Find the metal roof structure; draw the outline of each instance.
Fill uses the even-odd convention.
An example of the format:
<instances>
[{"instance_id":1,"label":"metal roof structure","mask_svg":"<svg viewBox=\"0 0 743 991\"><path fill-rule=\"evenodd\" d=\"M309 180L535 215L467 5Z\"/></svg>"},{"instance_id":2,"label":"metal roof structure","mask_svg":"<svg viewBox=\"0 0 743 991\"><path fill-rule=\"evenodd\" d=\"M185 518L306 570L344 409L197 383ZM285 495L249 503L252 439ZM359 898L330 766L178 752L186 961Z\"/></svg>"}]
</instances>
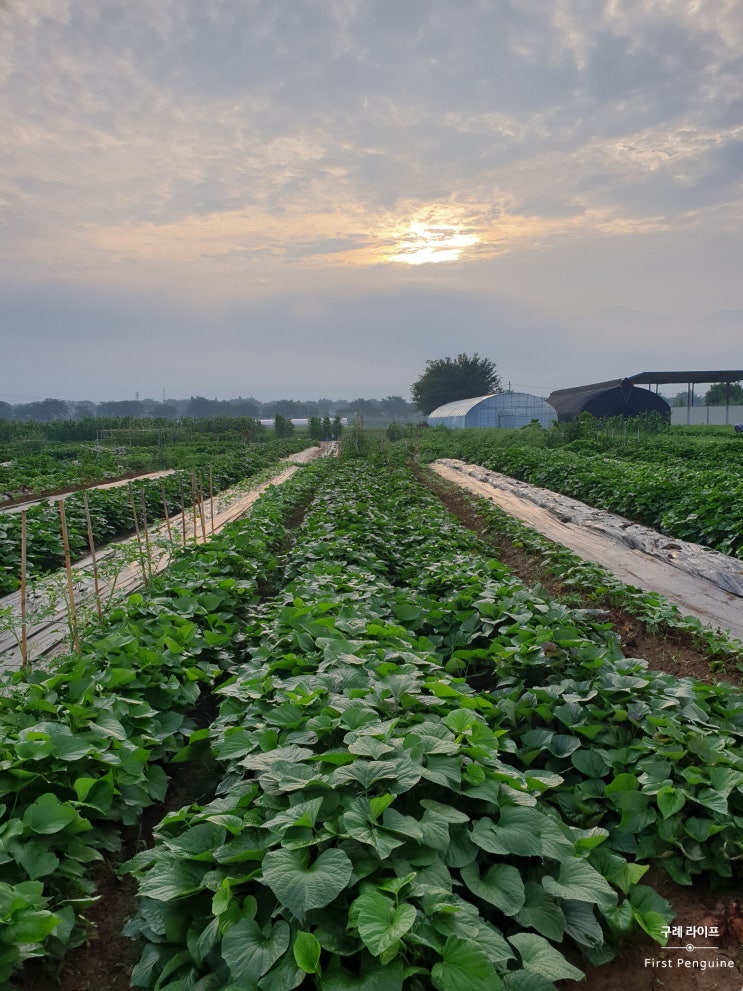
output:
<instances>
[{"instance_id":1,"label":"metal roof structure","mask_svg":"<svg viewBox=\"0 0 743 991\"><path fill-rule=\"evenodd\" d=\"M644 372L626 377L633 383L657 385L662 384L671 384L726 383L737 382L743 380L743 370L707 371L689 371Z\"/></svg>"}]
</instances>

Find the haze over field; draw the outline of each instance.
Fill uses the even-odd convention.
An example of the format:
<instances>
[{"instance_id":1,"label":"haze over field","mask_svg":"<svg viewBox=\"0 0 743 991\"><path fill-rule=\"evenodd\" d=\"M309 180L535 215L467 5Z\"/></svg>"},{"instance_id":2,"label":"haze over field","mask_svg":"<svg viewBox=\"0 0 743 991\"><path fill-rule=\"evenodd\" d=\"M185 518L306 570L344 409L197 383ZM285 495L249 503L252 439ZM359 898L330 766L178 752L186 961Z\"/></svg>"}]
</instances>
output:
<instances>
[{"instance_id":1,"label":"haze over field","mask_svg":"<svg viewBox=\"0 0 743 991\"><path fill-rule=\"evenodd\" d=\"M506 386L536 393L649 369L739 367L743 298L743 9L739 0L287 0L1 0L0 7L0 318L2 341L0 400L15 403L51 396L94 400L202 393L214 397L406 396L428 359L476 351L494 360Z\"/></svg>"}]
</instances>

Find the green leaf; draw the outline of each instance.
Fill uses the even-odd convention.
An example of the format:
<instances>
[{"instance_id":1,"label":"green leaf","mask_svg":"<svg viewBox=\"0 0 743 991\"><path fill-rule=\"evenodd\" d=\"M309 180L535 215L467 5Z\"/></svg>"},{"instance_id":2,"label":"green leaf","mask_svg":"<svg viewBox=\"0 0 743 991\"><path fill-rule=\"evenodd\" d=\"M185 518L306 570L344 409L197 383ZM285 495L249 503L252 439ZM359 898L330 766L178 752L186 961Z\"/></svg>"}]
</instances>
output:
<instances>
[{"instance_id":1,"label":"green leaf","mask_svg":"<svg viewBox=\"0 0 743 991\"><path fill-rule=\"evenodd\" d=\"M26 809L23 819L25 825L33 832L49 835L59 832L74 823L77 827L75 831L82 829L89 829L90 825L80 817L77 811L69 805L63 803L52 793L43 794L31 805Z\"/></svg>"},{"instance_id":2,"label":"green leaf","mask_svg":"<svg viewBox=\"0 0 743 991\"><path fill-rule=\"evenodd\" d=\"M509 991L554 991L555 986L553 982L547 978L532 971L522 970L506 975L505 982L505 988Z\"/></svg>"},{"instance_id":3,"label":"green leaf","mask_svg":"<svg viewBox=\"0 0 743 991\"><path fill-rule=\"evenodd\" d=\"M669 922L669 918L653 911L642 914L635 912L634 917L642 929L654 940L661 945L665 945L667 938Z\"/></svg>"},{"instance_id":4,"label":"green leaf","mask_svg":"<svg viewBox=\"0 0 743 991\"><path fill-rule=\"evenodd\" d=\"M497 825L489 818L481 818L474 823L471 834L472 841L482 849L490 853L507 856L511 855L529 857L538 857L542 855L541 831L545 823L544 816L535 809L525 807L503 808L500 821Z\"/></svg>"},{"instance_id":5,"label":"green leaf","mask_svg":"<svg viewBox=\"0 0 743 991\"><path fill-rule=\"evenodd\" d=\"M108 736L121 741L125 741L128 737L127 731L119 720L115 718L111 712L100 710L97 715L95 721L91 723L91 729L100 731L104 735Z\"/></svg>"},{"instance_id":6,"label":"green leaf","mask_svg":"<svg viewBox=\"0 0 743 991\"><path fill-rule=\"evenodd\" d=\"M376 760L383 756L394 752L395 748L389 744L372 736L365 735L348 744L348 750L351 754L370 757Z\"/></svg>"},{"instance_id":7,"label":"green leaf","mask_svg":"<svg viewBox=\"0 0 743 991\"><path fill-rule=\"evenodd\" d=\"M507 805L501 808L497 825L487 818L477 820L473 827L471 840L487 852L507 856L512 855L530 857L535 856L557 860L574 855L574 845L563 835L554 819L534 807Z\"/></svg>"},{"instance_id":8,"label":"green leaf","mask_svg":"<svg viewBox=\"0 0 743 991\"><path fill-rule=\"evenodd\" d=\"M444 720L445 725L457 735L463 735L468 733L479 720L475 714L466 709L455 709L448 713Z\"/></svg>"},{"instance_id":9,"label":"green leaf","mask_svg":"<svg viewBox=\"0 0 743 991\"><path fill-rule=\"evenodd\" d=\"M462 879L473 894L493 905L508 916L516 915L525 904L525 889L520 873L515 867L507 864L494 864L481 878L476 864L469 864L461 869Z\"/></svg>"},{"instance_id":10,"label":"green leaf","mask_svg":"<svg viewBox=\"0 0 743 991\"><path fill-rule=\"evenodd\" d=\"M296 935L293 951L294 958L298 967L306 973L311 974L317 973L319 966L321 951L320 943L312 933L303 931L299 931Z\"/></svg>"},{"instance_id":11,"label":"green leaf","mask_svg":"<svg viewBox=\"0 0 743 991\"><path fill-rule=\"evenodd\" d=\"M12 923L12 932L15 939L19 943L41 943L60 923L58 916L48 911L42 910L40 911L26 911L17 913Z\"/></svg>"},{"instance_id":12,"label":"green leaf","mask_svg":"<svg viewBox=\"0 0 743 991\"><path fill-rule=\"evenodd\" d=\"M606 785L605 792L608 795L630 791L635 791L638 787L638 782L636 776L627 772L616 774L611 782Z\"/></svg>"},{"instance_id":13,"label":"green leaf","mask_svg":"<svg viewBox=\"0 0 743 991\"><path fill-rule=\"evenodd\" d=\"M395 617L403 622L410 622L419 618L423 615L423 609L417 604L402 602L394 603L392 611Z\"/></svg>"},{"instance_id":14,"label":"green leaf","mask_svg":"<svg viewBox=\"0 0 743 991\"><path fill-rule=\"evenodd\" d=\"M442 960L434 965L431 972L433 986L439 991L496 991L504 986L494 970L491 963L477 942L451 935L447 939L442 954Z\"/></svg>"},{"instance_id":15,"label":"green leaf","mask_svg":"<svg viewBox=\"0 0 743 991\"><path fill-rule=\"evenodd\" d=\"M290 940L290 929L288 924L283 920L262 929L253 919L241 919L226 932L221 941L221 953L230 970L231 978L240 985L256 981L272 967L288 948Z\"/></svg>"},{"instance_id":16,"label":"green leaf","mask_svg":"<svg viewBox=\"0 0 743 991\"><path fill-rule=\"evenodd\" d=\"M258 982L258 988L262 991L292 991L304 983L306 978L305 972L297 966L293 953L286 952L279 960ZM220 986L217 982L212 990L208 985L203 991L220 991Z\"/></svg>"},{"instance_id":17,"label":"green leaf","mask_svg":"<svg viewBox=\"0 0 743 991\"><path fill-rule=\"evenodd\" d=\"M369 887L353 902L352 909L356 914L359 936L372 954L377 958L395 946L405 933L409 931L416 919L416 908L407 902L396 907L393 900L387 897L373 887Z\"/></svg>"},{"instance_id":18,"label":"green leaf","mask_svg":"<svg viewBox=\"0 0 743 991\"><path fill-rule=\"evenodd\" d=\"M565 919L565 933L574 939L578 944L592 948L600 947L604 941L604 935L600 924L594 913L592 906L585 902L572 901L566 900L561 904Z\"/></svg>"},{"instance_id":19,"label":"green leaf","mask_svg":"<svg viewBox=\"0 0 743 991\"><path fill-rule=\"evenodd\" d=\"M560 898L596 903L603 909L608 909L617 903L617 895L602 875L584 860L574 859L561 862L557 880L547 875L542 880L542 885L547 892Z\"/></svg>"},{"instance_id":20,"label":"green leaf","mask_svg":"<svg viewBox=\"0 0 743 991\"><path fill-rule=\"evenodd\" d=\"M364 953L360 963L361 973L355 974L340 965L337 959L332 962L328 970L322 974L322 991L403 991L403 966L401 961L395 960L386 965L382 965L374 958Z\"/></svg>"},{"instance_id":21,"label":"green leaf","mask_svg":"<svg viewBox=\"0 0 743 991\"><path fill-rule=\"evenodd\" d=\"M575 751L571 756L571 761L575 768L588 777L601 777L609 771L609 766L603 756L594 750L586 748Z\"/></svg>"},{"instance_id":22,"label":"green leaf","mask_svg":"<svg viewBox=\"0 0 743 991\"><path fill-rule=\"evenodd\" d=\"M695 797L696 801L708 809L724 815L728 815L728 801L727 797L711 788L703 788Z\"/></svg>"},{"instance_id":23,"label":"green leaf","mask_svg":"<svg viewBox=\"0 0 743 991\"><path fill-rule=\"evenodd\" d=\"M396 778L396 767L392 761L358 759L351 764L337 768L332 774L331 781L333 786L342 785L351 782L357 782L367 792L373 784L380 780Z\"/></svg>"},{"instance_id":24,"label":"green leaf","mask_svg":"<svg viewBox=\"0 0 743 991\"><path fill-rule=\"evenodd\" d=\"M114 790L113 775L110 773L100 778L80 777L75 780L74 787L80 803L95 809L105 815L109 812L114 798Z\"/></svg>"},{"instance_id":25,"label":"green leaf","mask_svg":"<svg viewBox=\"0 0 743 991\"><path fill-rule=\"evenodd\" d=\"M26 840L17 852L15 858L32 880L47 876L53 873L59 865L59 859L53 852L47 849L43 842L31 840Z\"/></svg>"},{"instance_id":26,"label":"green leaf","mask_svg":"<svg viewBox=\"0 0 743 991\"><path fill-rule=\"evenodd\" d=\"M674 914L669 902L665 899L652 888L646 885L636 885L630 893L629 898L634 918L643 930L661 945L665 945L668 939L667 928Z\"/></svg>"},{"instance_id":27,"label":"green leaf","mask_svg":"<svg viewBox=\"0 0 743 991\"><path fill-rule=\"evenodd\" d=\"M509 937L509 941L519 953L522 965L525 970L535 973L551 981L563 979L574 980L581 980L585 976L583 972L568 963L564 956L542 937L534 934L524 933L516 933Z\"/></svg>"},{"instance_id":28,"label":"green leaf","mask_svg":"<svg viewBox=\"0 0 743 991\"><path fill-rule=\"evenodd\" d=\"M353 866L349 858L342 850L330 849L323 851L312 865L307 863L308 855L306 850L280 850L269 851L264 858L262 880L273 892L281 904L288 908L298 920L302 920L307 911L325 907L345 889L353 873Z\"/></svg>"},{"instance_id":29,"label":"green leaf","mask_svg":"<svg viewBox=\"0 0 743 991\"><path fill-rule=\"evenodd\" d=\"M209 865L172 857L160 857L151 870L147 872L140 882L139 894L160 901L168 902L173 899L183 897L200 890L202 880Z\"/></svg>"},{"instance_id":30,"label":"green leaf","mask_svg":"<svg viewBox=\"0 0 743 991\"><path fill-rule=\"evenodd\" d=\"M201 822L185 830L175 839L166 840L166 845L171 849L187 859L214 861L214 850L221 847L225 838L225 830L217 825L207 822Z\"/></svg>"},{"instance_id":31,"label":"green leaf","mask_svg":"<svg viewBox=\"0 0 743 991\"><path fill-rule=\"evenodd\" d=\"M323 801L321 797L304 802L298 803L279 813L271 819L264 823L264 827L281 833L289 827L314 827Z\"/></svg>"},{"instance_id":32,"label":"green leaf","mask_svg":"<svg viewBox=\"0 0 743 991\"><path fill-rule=\"evenodd\" d=\"M562 938L565 926L565 920L559 904L555 898L547 893L542 887L534 882L527 881L525 885L525 904L516 916L516 920L523 926L534 930L554 942L559 942Z\"/></svg>"},{"instance_id":33,"label":"green leaf","mask_svg":"<svg viewBox=\"0 0 743 991\"><path fill-rule=\"evenodd\" d=\"M49 737L54 747L54 754L62 760L71 761L80 760L91 752L93 748L92 740L93 736L89 733L83 733L73 734L67 726L54 726L46 724L49 728ZM96 739L96 750L100 745L100 741Z\"/></svg>"},{"instance_id":34,"label":"green leaf","mask_svg":"<svg viewBox=\"0 0 743 991\"><path fill-rule=\"evenodd\" d=\"M666 785L659 790L656 797L659 808L664 819L669 818L681 809L685 803L685 797L682 791L676 789L669 785Z\"/></svg>"},{"instance_id":35,"label":"green leaf","mask_svg":"<svg viewBox=\"0 0 743 991\"><path fill-rule=\"evenodd\" d=\"M420 799L420 805L425 809L434 813L443 820L448 823L462 824L471 821L468 814L449 805L443 804L432 799Z\"/></svg>"},{"instance_id":36,"label":"green leaf","mask_svg":"<svg viewBox=\"0 0 743 991\"><path fill-rule=\"evenodd\" d=\"M362 798L352 800L347 810L343 816L343 826L350 836L359 842L374 847L381 859L386 860L395 849L403 845L405 841L380 827L374 820L389 803L388 799L392 800L394 796L381 796L370 801Z\"/></svg>"}]
</instances>

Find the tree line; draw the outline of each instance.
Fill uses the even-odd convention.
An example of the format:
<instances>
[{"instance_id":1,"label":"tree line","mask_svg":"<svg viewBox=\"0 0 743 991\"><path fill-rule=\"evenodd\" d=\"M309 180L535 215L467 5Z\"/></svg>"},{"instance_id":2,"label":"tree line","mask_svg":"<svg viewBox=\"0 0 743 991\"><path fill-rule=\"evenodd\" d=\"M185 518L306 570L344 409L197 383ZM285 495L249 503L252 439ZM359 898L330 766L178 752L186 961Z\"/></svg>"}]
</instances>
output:
<instances>
[{"instance_id":1,"label":"tree line","mask_svg":"<svg viewBox=\"0 0 743 991\"><path fill-rule=\"evenodd\" d=\"M153 420L176 421L184 419L247 418L258 420L270 420L280 416L287 419L337 418L353 419L360 417L371 423L408 422L419 418L419 413L413 405L400 396L388 396L382 399L370 399L362 398L333 400L329 399L307 400L282 399L262 402L250 397L225 400L211 399L201 396L193 396L187 399L169 399L161 402L150 399L111 401L96 403L88 401L68 401L52 398L21 404L0 403L0 420L30 421L48 423L61 421L106 420Z\"/></svg>"}]
</instances>

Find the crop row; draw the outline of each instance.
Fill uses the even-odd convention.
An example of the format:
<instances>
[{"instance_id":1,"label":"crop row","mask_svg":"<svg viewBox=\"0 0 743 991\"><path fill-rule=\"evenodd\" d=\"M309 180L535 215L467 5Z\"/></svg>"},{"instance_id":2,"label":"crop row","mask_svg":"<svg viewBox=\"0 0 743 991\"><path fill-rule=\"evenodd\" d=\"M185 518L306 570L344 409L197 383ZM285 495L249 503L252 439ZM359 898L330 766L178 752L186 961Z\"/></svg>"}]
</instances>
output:
<instances>
[{"instance_id":1,"label":"crop row","mask_svg":"<svg viewBox=\"0 0 743 991\"><path fill-rule=\"evenodd\" d=\"M303 502L323 464L304 470L283 487L267 493L251 516L201 547L189 549L151 587L146 595L136 594L109 616L103 629L85 641L79 653L61 660L51 673L15 674L5 679L0 696L0 978L3 984L28 958L59 955L85 938L78 919L95 896L91 873L97 862L120 849L123 827L137 823L144 808L163 799L168 784L164 766L194 731L193 711L199 698L232 662L231 646L259 596L258 589L269 584L288 535L283 520Z\"/></svg>"},{"instance_id":2,"label":"crop row","mask_svg":"<svg viewBox=\"0 0 743 991\"><path fill-rule=\"evenodd\" d=\"M0 444L0 501L69 490L126 475L166 469L190 470L211 463L215 472L220 472L233 461L239 461L245 454L246 445L254 436L240 419L226 419L222 422L199 422L200 429L193 432L184 424L161 431L159 438L156 430L124 430L128 447L104 446L88 441L57 441L39 438L37 444L30 438ZM297 440L284 441L287 454L298 449ZM82 436L90 431L82 428Z\"/></svg>"},{"instance_id":3,"label":"crop row","mask_svg":"<svg viewBox=\"0 0 743 991\"><path fill-rule=\"evenodd\" d=\"M734 432L720 434L712 432L689 434L682 429L665 427L661 430L647 430L648 424L637 423L641 418L628 419L621 417L603 419L584 414L576 421L554 424L552 428L545 430L535 423L516 430L502 429L497 430L436 428L419 433L417 444L424 460L454 456L466 460L474 460L478 457L495 455L504 448L558 449L584 455L603 455L628 461L698 469L739 468L743 465L743 444Z\"/></svg>"},{"instance_id":4,"label":"crop row","mask_svg":"<svg viewBox=\"0 0 743 991\"><path fill-rule=\"evenodd\" d=\"M732 555L743 556L743 480L738 470L726 467L697 470L675 464L629 463L625 460L599 455L584 455L570 451L519 447L490 448L478 452L476 443L468 444L468 460L485 467L580 500L598 508L614 512L680 539L691 541Z\"/></svg>"},{"instance_id":5,"label":"crop row","mask_svg":"<svg viewBox=\"0 0 743 991\"><path fill-rule=\"evenodd\" d=\"M63 537L57 502L44 502L30 506L26 512L27 540L26 568L29 578L48 573L64 565ZM128 486L106 489L90 489L85 494L89 509L94 544L98 547L121 536L134 532L135 525ZM180 512L182 495L185 507L192 506L191 476L178 473L159 480L144 480L136 483L135 509L142 524L142 499L147 521L164 519L163 490L169 515ZM212 469L212 488L217 492L229 485L253 476L288 453L286 441L252 447L239 458L231 458ZM21 566L21 522L20 513L0 514L0 595L8 594L19 587ZM82 494L74 494L64 501L70 551L73 561L88 552L87 522ZM202 469L198 474L202 489L208 494L209 476Z\"/></svg>"},{"instance_id":6,"label":"crop row","mask_svg":"<svg viewBox=\"0 0 743 991\"><path fill-rule=\"evenodd\" d=\"M513 517L487 499L475 496L469 496L486 536L505 536L515 545L538 557L540 566L560 582L560 586L566 592L577 591L583 599L602 605L612 605L639 619L645 628L652 631L665 630L688 635L709 658L711 672L731 664L743 669L743 656L741 642L718 630L706 625L698 618L683 614L679 607L658 593L628 585L610 571L584 559Z\"/></svg>"},{"instance_id":7,"label":"crop row","mask_svg":"<svg viewBox=\"0 0 743 991\"><path fill-rule=\"evenodd\" d=\"M403 470L357 463L339 466L320 489L288 554L282 590L259 607L234 649L237 669L216 694L223 699L212 727L193 733L179 760L210 754L222 774L214 800L171 812L156 830L156 844L127 865L140 882L140 909L127 930L146 944L132 980L139 986L166 991L239 988L406 989L549 991L557 979L581 976L561 952L568 945L594 963L611 958L617 939L638 924L657 939L670 914L666 903L640 881L651 860L660 859L681 882L701 872L728 876L742 845L735 818L743 813L742 701L730 691L650 673L641 661L624 659L612 631L525 588Z\"/></svg>"}]
</instances>

